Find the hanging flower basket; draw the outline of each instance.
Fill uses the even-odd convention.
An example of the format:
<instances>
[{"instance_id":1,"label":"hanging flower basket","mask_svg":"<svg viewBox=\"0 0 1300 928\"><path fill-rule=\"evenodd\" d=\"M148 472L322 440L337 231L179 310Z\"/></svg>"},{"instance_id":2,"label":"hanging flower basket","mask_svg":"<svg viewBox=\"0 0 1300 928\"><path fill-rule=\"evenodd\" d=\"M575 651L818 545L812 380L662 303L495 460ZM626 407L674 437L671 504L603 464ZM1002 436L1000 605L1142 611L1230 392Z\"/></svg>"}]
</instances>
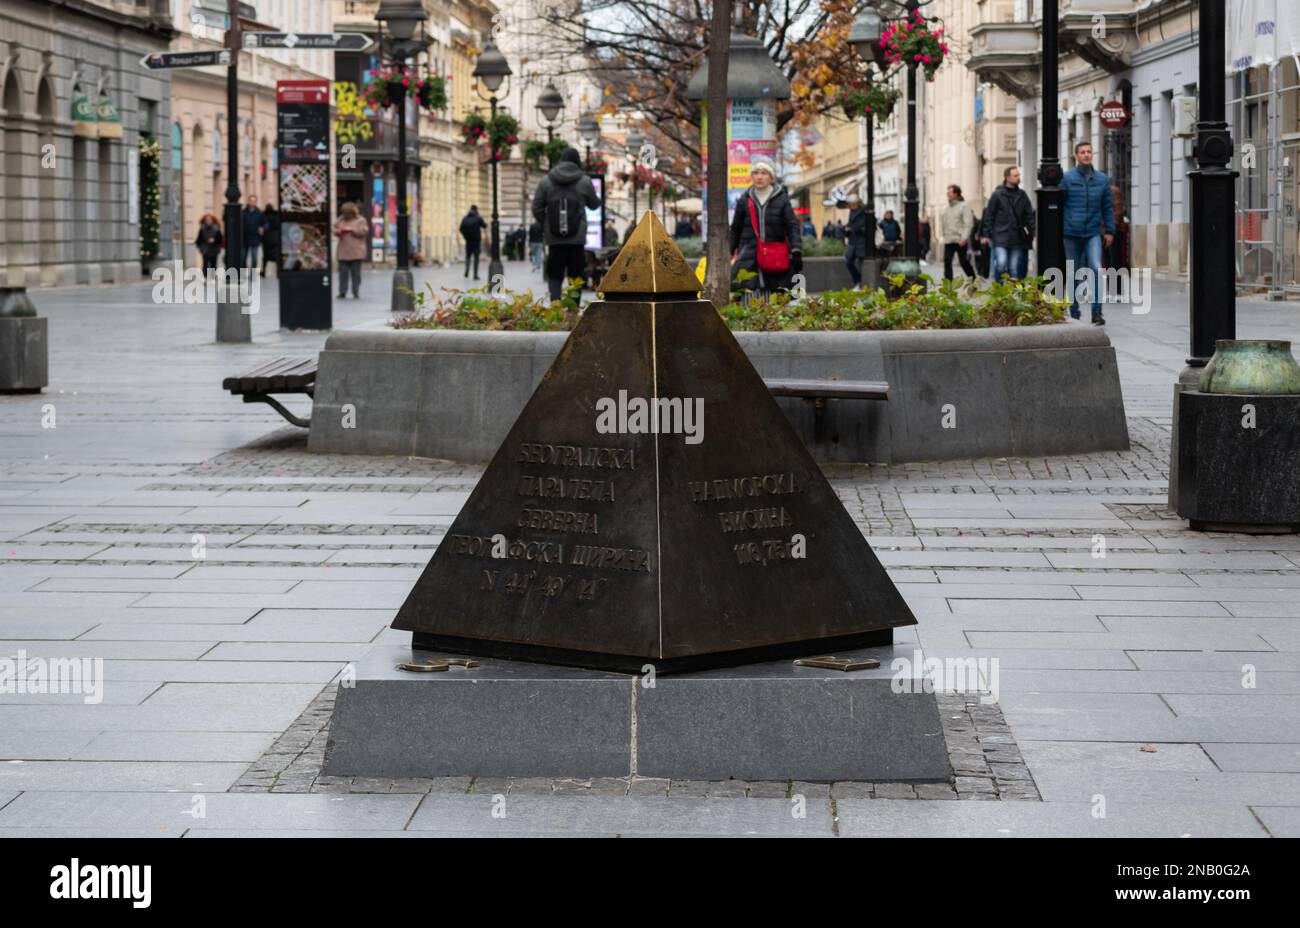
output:
<instances>
[{"instance_id":1,"label":"hanging flower basket","mask_svg":"<svg viewBox=\"0 0 1300 928\"><path fill-rule=\"evenodd\" d=\"M927 82L932 80L948 51L942 26L931 31L924 16L919 10L915 10L911 19L904 19L888 24L881 38L881 44L887 63L913 67L923 67Z\"/></svg>"},{"instance_id":2,"label":"hanging flower basket","mask_svg":"<svg viewBox=\"0 0 1300 928\"><path fill-rule=\"evenodd\" d=\"M421 77L408 69L380 70L373 74L365 90L364 100L373 111L395 106L399 93L404 92L416 98L422 108L432 111L445 109L448 102L445 79L438 76Z\"/></svg>"},{"instance_id":3,"label":"hanging flower basket","mask_svg":"<svg viewBox=\"0 0 1300 928\"><path fill-rule=\"evenodd\" d=\"M519 126L517 120L507 112L498 112L493 119L484 118L478 111L473 111L465 117L462 123L462 137L465 144L474 145L486 138L490 146L490 160L501 161L507 159L513 146L518 143Z\"/></svg>"},{"instance_id":4,"label":"hanging flower basket","mask_svg":"<svg viewBox=\"0 0 1300 928\"><path fill-rule=\"evenodd\" d=\"M608 165L606 158L600 151L590 151L587 162L589 173L594 174L603 175L607 173Z\"/></svg>"},{"instance_id":5,"label":"hanging flower basket","mask_svg":"<svg viewBox=\"0 0 1300 928\"><path fill-rule=\"evenodd\" d=\"M871 115L880 121L887 119L892 112L896 103L902 96L902 91L893 86L877 82L856 81L847 87L840 90L837 100L849 120Z\"/></svg>"}]
</instances>

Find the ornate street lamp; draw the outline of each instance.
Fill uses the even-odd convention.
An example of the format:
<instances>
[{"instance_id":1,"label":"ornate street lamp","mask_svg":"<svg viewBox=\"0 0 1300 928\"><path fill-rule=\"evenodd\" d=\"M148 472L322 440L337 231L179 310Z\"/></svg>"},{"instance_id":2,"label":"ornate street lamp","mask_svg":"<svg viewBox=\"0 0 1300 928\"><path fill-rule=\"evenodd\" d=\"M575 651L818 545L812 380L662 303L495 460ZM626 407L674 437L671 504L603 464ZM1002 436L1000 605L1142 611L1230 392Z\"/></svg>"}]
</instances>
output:
<instances>
[{"instance_id":1,"label":"ornate street lamp","mask_svg":"<svg viewBox=\"0 0 1300 928\"><path fill-rule=\"evenodd\" d=\"M492 123L495 123L498 100L497 92L512 72L505 57L499 50L494 42L489 41L480 56L472 73L481 83L488 93ZM498 166L494 156L491 160L492 184L491 256L488 271L489 280L493 280L504 271L500 256L499 216L498 199Z\"/></svg>"},{"instance_id":2,"label":"ornate street lamp","mask_svg":"<svg viewBox=\"0 0 1300 928\"><path fill-rule=\"evenodd\" d=\"M865 64L867 82L872 80L873 64L878 66L881 60L880 43L882 31L882 20L878 12L865 7L853 24L848 40L850 45ZM866 204L868 224L868 234L865 258L874 261L876 254L875 231L877 227L875 213L874 140L875 114L871 111L867 115L867 191ZM873 280L876 279L878 269L873 269Z\"/></svg>"},{"instance_id":3,"label":"ornate street lamp","mask_svg":"<svg viewBox=\"0 0 1300 928\"><path fill-rule=\"evenodd\" d=\"M536 106L542 117L548 134L548 144L552 142L554 137L554 129L559 125L565 105L564 97L557 90L552 80L537 99Z\"/></svg>"},{"instance_id":4,"label":"ornate street lamp","mask_svg":"<svg viewBox=\"0 0 1300 928\"><path fill-rule=\"evenodd\" d=\"M599 143L601 136L601 128L599 120L590 113L586 113L579 118L576 125L577 132L583 141L585 150L585 159L589 172L591 167L591 147Z\"/></svg>"},{"instance_id":5,"label":"ornate street lamp","mask_svg":"<svg viewBox=\"0 0 1300 928\"><path fill-rule=\"evenodd\" d=\"M1059 12L1057 3L1044 3L1042 13L1042 66L1040 120L1041 137L1037 197L1038 222L1037 273L1045 276L1053 267L1063 274L1065 266L1064 243L1064 213L1065 191L1060 185L1064 174L1059 160L1058 73L1059 43L1058 36Z\"/></svg>"},{"instance_id":6,"label":"ornate street lamp","mask_svg":"<svg viewBox=\"0 0 1300 928\"><path fill-rule=\"evenodd\" d=\"M399 82L395 86L395 105L398 117L396 198L397 248L397 263L393 280L391 306L392 312L411 312L414 308L414 281L409 266L409 217L407 197L407 89ZM399 68L405 66L405 61L425 44L423 38L415 38L416 29L429 17L420 0L382 0L376 13L376 19L382 30L386 26L390 34L389 55Z\"/></svg>"}]
</instances>

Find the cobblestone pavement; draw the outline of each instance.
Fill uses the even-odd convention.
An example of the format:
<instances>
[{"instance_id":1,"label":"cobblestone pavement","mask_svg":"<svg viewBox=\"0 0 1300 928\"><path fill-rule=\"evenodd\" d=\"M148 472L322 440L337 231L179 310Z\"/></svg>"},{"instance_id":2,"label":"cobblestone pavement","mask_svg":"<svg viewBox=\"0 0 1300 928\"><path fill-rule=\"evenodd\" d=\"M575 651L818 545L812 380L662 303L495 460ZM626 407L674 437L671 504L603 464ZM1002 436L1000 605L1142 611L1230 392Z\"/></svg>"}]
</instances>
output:
<instances>
[{"instance_id":1,"label":"cobblestone pavement","mask_svg":"<svg viewBox=\"0 0 1300 928\"><path fill-rule=\"evenodd\" d=\"M42 396L0 397L0 657L102 659L102 701L87 705L82 695L0 691L0 834L325 834L1300 835L1300 538L1191 533L1166 507L1170 393L1186 351L1186 295L1178 284L1159 284L1150 314L1107 313L1123 379L1132 449L1118 454L829 468L834 485L919 618L916 640L928 656L996 659L991 707L969 692L940 700L955 777L951 785L667 782L658 780L375 781L322 779L319 766L334 688L342 670L374 646L405 639L386 627L476 480L480 469L428 460L307 455L302 435L262 406L241 404L219 390L221 378L276 356L318 351L324 333L280 333L271 311L255 317L253 345L213 345L211 308L153 306L144 287L34 291L35 302L50 319L52 385ZM1295 306L1242 300L1237 330L1245 337L1300 338ZM336 304L335 326L372 325L386 313L387 277L371 273L363 301ZM420 271L432 283L454 282L455 272Z\"/></svg>"}]
</instances>

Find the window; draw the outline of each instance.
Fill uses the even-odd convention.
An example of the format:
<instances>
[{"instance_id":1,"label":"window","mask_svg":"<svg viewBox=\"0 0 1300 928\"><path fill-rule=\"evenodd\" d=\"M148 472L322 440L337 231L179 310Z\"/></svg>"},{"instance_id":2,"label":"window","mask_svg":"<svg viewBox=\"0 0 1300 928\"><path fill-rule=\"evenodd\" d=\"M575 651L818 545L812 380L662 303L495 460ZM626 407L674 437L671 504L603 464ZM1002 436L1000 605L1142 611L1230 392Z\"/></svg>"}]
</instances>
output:
<instances>
[{"instance_id":1,"label":"window","mask_svg":"<svg viewBox=\"0 0 1300 928\"><path fill-rule=\"evenodd\" d=\"M173 123L171 129L171 168L175 171L181 171L183 167L183 133L180 123Z\"/></svg>"}]
</instances>

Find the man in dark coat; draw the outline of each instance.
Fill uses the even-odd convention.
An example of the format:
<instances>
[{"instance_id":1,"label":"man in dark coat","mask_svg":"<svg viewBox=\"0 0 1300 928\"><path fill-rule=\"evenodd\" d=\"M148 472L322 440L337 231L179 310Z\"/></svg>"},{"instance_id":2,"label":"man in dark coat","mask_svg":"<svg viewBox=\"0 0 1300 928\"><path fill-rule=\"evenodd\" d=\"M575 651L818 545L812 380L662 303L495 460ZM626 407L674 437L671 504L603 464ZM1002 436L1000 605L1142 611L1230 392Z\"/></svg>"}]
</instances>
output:
<instances>
[{"instance_id":1,"label":"man in dark coat","mask_svg":"<svg viewBox=\"0 0 1300 928\"><path fill-rule=\"evenodd\" d=\"M769 294L779 289L788 289L792 283L792 275L801 272L803 267L801 226L796 217L787 192L776 180L775 169L770 162L759 161L751 165L752 186L740 197L733 215L730 232L730 246L733 257L732 270L733 282L738 271L744 269L758 276L739 285L744 289L753 289ZM760 237L763 242L786 242L789 252L789 267L779 272L765 272L758 267L757 246ZM750 212L751 202L754 206L754 216Z\"/></svg>"},{"instance_id":2,"label":"man in dark coat","mask_svg":"<svg viewBox=\"0 0 1300 928\"><path fill-rule=\"evenodd\" d=\"M1028 251L1035 236L1035 212L1029 197L1020 186L1020 170L1013 165L1004 171L1004 183L994 190L986 206L980 225L980 234L983 242L992 246L992 277L996 280L1007 274L1021 281L1028 275Z\"/></svg>"},{"instance_id":3,"label":"man in dark coat","mask_svg":"<svg viewBox=\"0 0 1300 928\"><path fill-rule=\"evenodd\" d=\"M256 195L250 195L241 213L241 266L257 269L259 251L265 231L265 220L263 214L257 205L258 201ZM249 262L250 253L252 259L250 266Z\"/></svg>"},{"instance_id":4,"label":"man in dark coat","mask_svg":"<svg viewBox=\"0 0 1300 928\"><path fill-rule=\"evenodd\" d=\"M473 267L473 280L479 280L479 261L481 250L482 232L486 227L486 223L478 211L476 205L471 205L468 212L461 222L458 230L465 242L465 270L464 275L467 279L470 275L471 259Z\"/></svg>"},{"instance_id":5,"label":"man in dark coat","mask_svg":"<svg viewBox=\"0 0 1300 928\"><path fill-rule=\"evenodd\" d=\"M868 254L868 242L874 240L876 230L858 194L849 195L847 202L850 210L846 231L847 238L844 254L844 259L855 287L860 286L862 282L861 262Z\"/></svg>"},{"instance_id":6,"label":"man in dark coat","mask_svg":"<svg viewBox=\"0 0 1300 928\"><path fill-rule=\"evenodd\" d=\"M586 210L599 208L601 200L589 176L583 171L581 157L577 150L571 147L565 150L559 161L538 184L532 201L532 214L542 224L547 252L544 271L551 299L559 301L566 278L586 278L585 246L587 234Z\"/></svg>"},{"instance_id":7,"label":"man in dark coat","mask_svg":"<svg viewBox=\"0 0 1300 928\"><path fill-rule=\"evenodd\" d=\"M883 250L886 256L892 256L900 245L902 232L901 227L895 218L892 210L886 210L880 224L880 230L882 238Z\"/></svg>"}]
</instances>

